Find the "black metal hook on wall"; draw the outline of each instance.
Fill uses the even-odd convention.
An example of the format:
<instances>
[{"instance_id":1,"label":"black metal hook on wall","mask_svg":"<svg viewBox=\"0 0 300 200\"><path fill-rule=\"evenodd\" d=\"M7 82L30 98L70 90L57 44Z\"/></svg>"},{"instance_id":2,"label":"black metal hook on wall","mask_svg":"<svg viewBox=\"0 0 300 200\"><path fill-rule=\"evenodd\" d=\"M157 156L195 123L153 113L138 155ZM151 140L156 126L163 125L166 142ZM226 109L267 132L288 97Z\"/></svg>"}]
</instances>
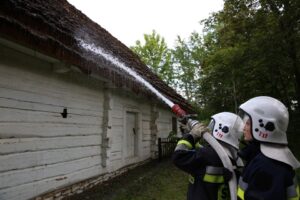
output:
<instances>
[{"instance_id":1,"label":"black metal hook on wall","mask_svg":"<svg viewBox=\"0 0 300 200\"><path fill-rule=\"evenodd\" d=\"M62 113L61 114L63 118L67 118L68 112L67 113L67 108L64 108Z\"/></svg>"}]
</instances>

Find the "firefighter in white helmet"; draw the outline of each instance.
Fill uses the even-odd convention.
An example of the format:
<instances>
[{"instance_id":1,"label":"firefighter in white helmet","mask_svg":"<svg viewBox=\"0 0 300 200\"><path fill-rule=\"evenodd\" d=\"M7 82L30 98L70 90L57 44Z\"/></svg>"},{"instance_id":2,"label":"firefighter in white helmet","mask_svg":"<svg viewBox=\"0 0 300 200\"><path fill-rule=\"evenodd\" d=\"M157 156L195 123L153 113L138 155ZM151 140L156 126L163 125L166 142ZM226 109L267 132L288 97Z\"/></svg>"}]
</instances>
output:
<instances>
[{"instance_id":1,"label":"firefighter in white helmet","mask_svg":"<svg viewBox=\"0 0 300 200\"><path fill-rule=\"evenodd\" d=\"M238 159L237 153L239 146L239 140L242 135L243 120L239 120L240 124L235 123L238 116L232 113L226 112L222 112L211 117L211 121L208 128L202 125L197 126L197 131L184 134L181 140L179 140L172 158L174 163L176 166L189 174L189 185L187 197L187 200L207 200L230 199L229 191L227 182L231 179L232 174L228 169L224 168L221 160L215 150L210 146L206 146L204 147L199 145L199 140L204 132L209 131L214 136L224 149L235 166L243 166L242 161Z\"/></svg>"},{"instance_id":2,"label":"firefighter in white helmet","mask_svg":"<svg viewBox=\"0 0 300 200\"><path fill-rule=\"evenodd\" d=\"M271 97L263 96L250 99L240 106L240 116L243 120L245 125L243 131L244 135L244 139L248 144L239 154L247 163L239 180L238 189L238 198L245 200L299 200L299 189L294 170L300 166L298 161L287 146L288 143L286 133L288 127L289 115L287 108L279 101Z\"/></svg>"}]
</instances>

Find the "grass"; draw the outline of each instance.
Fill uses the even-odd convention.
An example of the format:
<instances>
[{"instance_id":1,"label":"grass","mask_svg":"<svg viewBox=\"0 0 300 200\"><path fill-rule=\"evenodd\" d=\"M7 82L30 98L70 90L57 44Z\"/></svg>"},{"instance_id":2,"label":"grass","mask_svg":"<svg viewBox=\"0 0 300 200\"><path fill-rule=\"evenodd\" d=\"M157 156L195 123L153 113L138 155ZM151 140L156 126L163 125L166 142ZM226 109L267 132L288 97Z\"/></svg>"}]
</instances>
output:
<instances>
[{"instance_id":1,"label":"grass","mask_svg":"<svg viewBox=\"0 0 300 200\"><path fill-rule=\"evenodd\" d=\"M111 181L104 183L78 195L66 199L75 200L136 200L181 200L186 199L186 196L188 181L187 175L183 172L179 170L172 164L170 160L165 160L161 162L154 161L143 166L138 167L134 169L119 177L115 178Z\"/></svg>"},{"instance_id":2,"label":"grass","mask_svg":"<svg viewBox=\"0 0 300 200\"><path fill-rule=\"evenodd\" d=\"M83 193L64 199L67 200L182 200L186 199L186 195L188 182L187 174L186 174L178 169L172 164L170 160L165 160L161 162L154 161L143 166L140 166L132 170L121 176L99 185ZM298 180L300 176L300 169L297 170ZM295 151L298 156L299 152Z\"/></svg>"}]
</instances>

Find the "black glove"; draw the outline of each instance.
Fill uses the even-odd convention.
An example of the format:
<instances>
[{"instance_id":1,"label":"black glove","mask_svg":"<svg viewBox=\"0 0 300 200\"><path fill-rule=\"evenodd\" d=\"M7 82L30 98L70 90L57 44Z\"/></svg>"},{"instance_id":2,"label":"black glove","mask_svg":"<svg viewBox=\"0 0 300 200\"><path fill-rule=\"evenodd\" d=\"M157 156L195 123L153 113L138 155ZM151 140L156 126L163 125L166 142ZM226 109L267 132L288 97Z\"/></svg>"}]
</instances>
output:
<instances>
[{"instance_id":1,"label":"black glove","mask_svg":"<svg viewBox=\"0 0 300 200\"><path fill-rule=\"evenodd\" d=\"M226 182L230 181L230 180L232 177L232 172L228 169L227 168L223 168L223 173L224 181Z\"/></svg>"}]
</instances>

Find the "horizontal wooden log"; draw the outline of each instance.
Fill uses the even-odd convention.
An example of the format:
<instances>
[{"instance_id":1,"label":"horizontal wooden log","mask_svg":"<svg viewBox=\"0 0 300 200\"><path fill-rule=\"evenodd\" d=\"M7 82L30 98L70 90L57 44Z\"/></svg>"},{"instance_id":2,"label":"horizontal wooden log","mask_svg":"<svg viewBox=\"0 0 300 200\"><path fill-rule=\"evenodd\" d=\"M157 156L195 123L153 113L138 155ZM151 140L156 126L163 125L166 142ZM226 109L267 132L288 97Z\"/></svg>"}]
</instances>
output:
<instances>
[{"instance_id":1,"label":"horizontal wooden log","mask_svg":"<svg viewBox=\"0 0 300 200\"><path fill-rule=\"evenodd\" d=\"M21 102L35 103L47 105L54 105L62 107L64 106L66 107L68 106L74 108L80 108L88 110L92 109L97 109L102 108L98 106L103 104L102 96L99 95L99 97L94 99L84 99L87 97L78 95L73 97L72 94L78 92L74 88L70 88L70 90L56 95L51 92L45 93L46 88L42 88L41 91L35 91L37 92L32 91L32 88L27 90L19 86L19 87L15 88L8 85L4 85L0 81L0 97L15 100ZM23 83L18 83L21 84Z\"/></svg>"},{"instance_id":2,"label":"horizontal wooden log","mask_svg":"<svg viewBox=\"0 0 300 200\"><path fill-rule=\"evenodd\" d=\"M49 165L37 167L29 168L22 170L15 170L4 173L0 173L0 190L6 188L12 187L41 180L58 176L66 176L71 173L74 173L81 170L95 166L100 165L101 163L100 156L96 155L97 156L91 156L83 158L76 160Z\"/></svg>"},{"instance_id":3,"label":"horizontal wooden log","mask_svg":"<svg viewBox=\"0 0 300 200\"><path fill-rule=\"evenodd\" d=\"M87 147L83 147L69 148L50 150L34 152L28 152L20 153L5 155L0 155L0 161L1 165L0 168L1 172L35 167L52 164L69 161L82 158L89 156L98 155L100 156L101 150L99 146L91 146Z\"/></svg>"},{"instance_id":4,"label":"horizontal wooden log","mask_svg":"<svg viewBox=\"0 0 300 200\"><path fill-rule=\"evenodd\" d=\"M0 190L0 198L2 199L17 200L26 200L34 197L40 194L47 192L49 192L58 188L87 179L93 177L102 173L102 169L100 165L96 166L95 166L81 170L75 172L70 174L57 176L30 183L24 184L18 186Z\"/></svg>"},{"instance_id":5,"label":"horizontal wooden log","mask_svg":"<svg viewBox=\"0 0 300 200\"><path fill-rule=\"evenodd\" d=\"M39 137L46 137L69 136L89 135L102 134L102 122L100 119L98 123L99 124L91 125L92 124L73 123L61 121L62 122L42 122L44 123L36 122L0 122L0 138L12 138L10 137L16 138Z\"/></svg>"},{"instance_id":6,"label":"horizontal wooden log","mask_svg":"<svg viewBox=\"0 0 300 200\"><path fill-rule=\"evenodd\" d=\"M50 123L48 122L57 123L76 123L94 125L98 125L100 120L101 122L101 118L93 116L89 116L72 114L68 114L67 118L63 118L60 113L42 112L41 111L25 110L6 108L1 108L0 106L0 122L27 122L27 123L31 122Z\"/></svg>"},{"instance_id":7,"label":"horizontal wooden log","mask_svg":"<svg viewBox=\"0 0 300 200\"><path fill-rule=\"evenodd\" d=\"M100 145L101 136L99 135L77 136L62 137L42 138L16 138L4 139L0 139L0 155L2 155L14 153L29 152L47 150L60 149L65 148L78 147L91 146Z\"/></svg>"},{"instance_id":8,"label":"horizontal wooden log","mask_svg":"<svg viewBox=\"0 0 300 200\"><path fill-rule=\"evenodd\" d=\"M54 104L54 102L52 102L52 104L43 103L39 102L29 101L20 100L15 98L0 97L0 106L3 108L9 108L23 110L28 110L45 112L56 113L61 113L65 107L66 108L68 109L68 113L72 114L83 115L91 116L102 117L102 113L101 104L95 107L89 107L80 105L72 105L66 102L65 103L60 105L58 104ZM2 89L0 89L0 94L2 91Z\"/></svg>"}]
</instances>

